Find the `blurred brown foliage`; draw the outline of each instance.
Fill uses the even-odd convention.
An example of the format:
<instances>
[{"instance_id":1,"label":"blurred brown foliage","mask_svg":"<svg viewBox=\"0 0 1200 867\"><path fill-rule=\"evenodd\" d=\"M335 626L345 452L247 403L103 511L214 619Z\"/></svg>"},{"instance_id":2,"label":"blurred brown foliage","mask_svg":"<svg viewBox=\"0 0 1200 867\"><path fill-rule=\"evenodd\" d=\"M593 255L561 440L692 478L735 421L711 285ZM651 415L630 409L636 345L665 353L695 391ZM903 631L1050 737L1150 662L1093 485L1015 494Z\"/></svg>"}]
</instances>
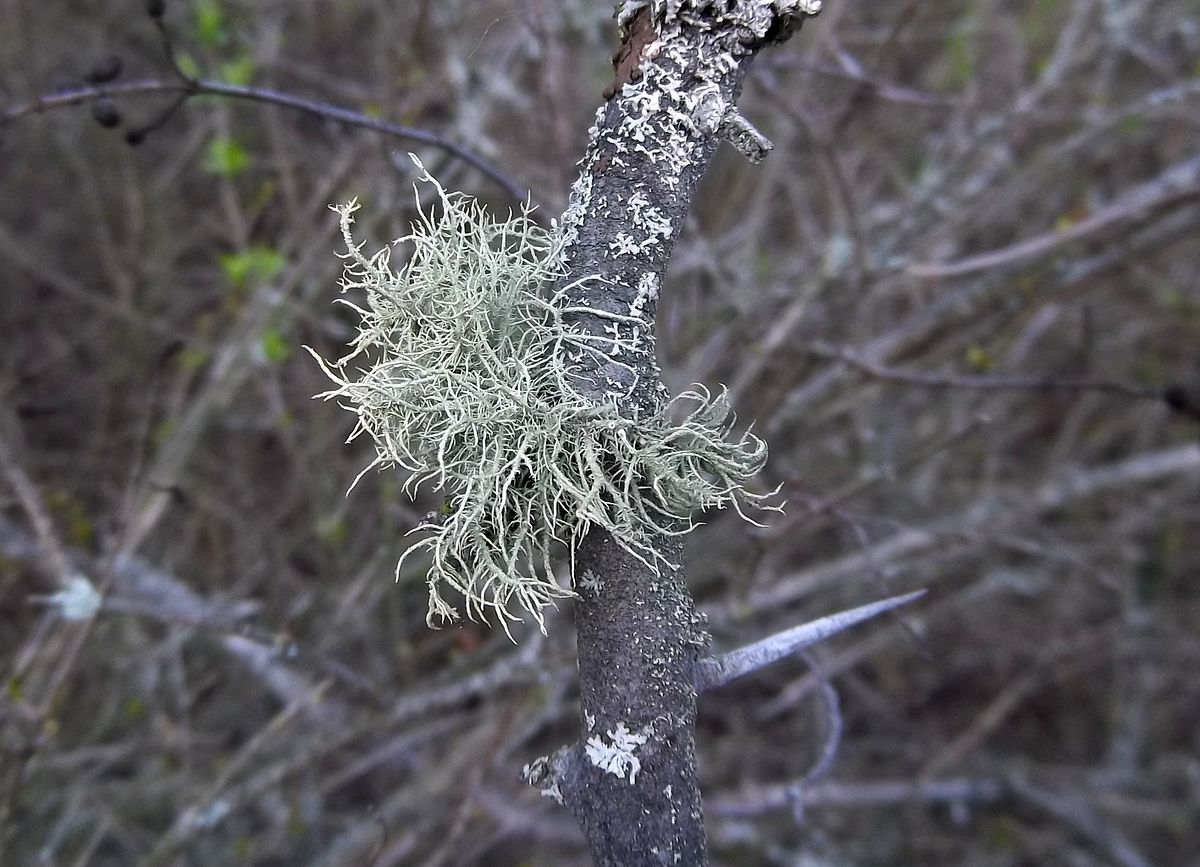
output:
<instances>
[{"instance_id":1,"label":"blurred brown foliage","mask_svg":"<svg viewBox=\"0 0 1200 867\"><path fill-rule=\"evenodd\" d=\"M716 864L1183 864L1200 846L1200 430L1177 403L1200 386L1200 8L1180 0L933 0L891 3L830 0L820 18L754 67L741 107L777 144L760 168L723 152L679 247L660 313L660 348L672 383L724 382L773 449L764 485L784 484L790 513L760 532L716 514L690 543L690 579L720 649L883 595L930 587L917 607L816 648L814 655L840 692L844 735L831 778L799 787L830 723L819 679L797 661L704 698L698 739ZM340 269L330 203L360 196L362 229L379 243L401 234L412 215L410 144L271 106L195 98L134 149L120 135L152 120L168 98L145 96L104 108L52 110L0 126L0 863L18 865L583 864L582 840L567 814L517 781L522 764L575 736L570 604L516 646L480 624L428 631L420 568L391 579L406 533L436 500L407 503L394 476L370 474L348 498L344 488L371 456L369 443L344 444L352 416L310 397L326 385L301 343L335 355L354 323L331 303ZM247 81L437 131L500 165L554 215L563 205L617 38L607 2L197 0L165 4L181 66L218 79ZM0 33L0 109L81 82L112 54L123 60L123 80L171 76L142 2L4 0ZM445 184L509 207L498 185L432 148L416 149ZM93 621L67 621L48 599L78 570L106 594Z\"/></svg>"}]
</instances>

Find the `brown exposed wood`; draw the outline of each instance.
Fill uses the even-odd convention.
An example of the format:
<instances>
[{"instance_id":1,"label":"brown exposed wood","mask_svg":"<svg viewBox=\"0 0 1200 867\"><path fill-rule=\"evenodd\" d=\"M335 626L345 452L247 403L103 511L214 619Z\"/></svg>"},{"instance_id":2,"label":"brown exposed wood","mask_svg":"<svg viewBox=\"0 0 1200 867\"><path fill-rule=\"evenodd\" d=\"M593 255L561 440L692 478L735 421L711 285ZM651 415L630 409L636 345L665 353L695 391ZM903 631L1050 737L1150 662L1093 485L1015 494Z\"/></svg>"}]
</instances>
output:
<instances>
[{"instance_id":1,"label":"brown exposed wood","mask_svg":"<svg viewBox=\"0 0 1200 867\"><path fill-rule=\"evenodd\" d=\"M615 78L603 91L604 100L611 99L625 84L639 80L641 76L639 67L641 63L645 47L655 41L657 34L652 24L650 11L647 7L637 14L630 22L627 35L612 58L615 71Z\"/></svg>"}]
</instances>

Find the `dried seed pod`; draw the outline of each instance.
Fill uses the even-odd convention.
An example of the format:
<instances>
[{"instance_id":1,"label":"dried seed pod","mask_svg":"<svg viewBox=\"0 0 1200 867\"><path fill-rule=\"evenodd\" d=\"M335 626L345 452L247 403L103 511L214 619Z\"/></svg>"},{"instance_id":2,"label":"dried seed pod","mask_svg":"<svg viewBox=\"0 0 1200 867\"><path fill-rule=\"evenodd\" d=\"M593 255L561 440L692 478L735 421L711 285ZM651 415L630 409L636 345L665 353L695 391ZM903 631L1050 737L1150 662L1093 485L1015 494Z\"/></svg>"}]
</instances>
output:
<instances>
[{"instance_id":1,"label":"dried seed pod","mask_svg":"<svg viewBox=\"0 0 1200 867\"><path fill-rule=\"evenodd\" d=\"M1186 386L1177 383L1169 386L1163 391L1163 399L1169 408L1178 413L1191 416L1200 419L1200 388L1189 390Z\"/></svg>"},{"instance_id":2,"label":"dried seed pod","mask_svg":"<svg viewBox=\"0 0 1200 867\"><path fill-rule=\"evenodd\" d=\"M114 101L106 97L101 97L91 104L92 117L102 126L110 129L119 125L122 121L120 110Z\"/></svg>"},{"instance_id":3,"label":"dried seed pod","mask_svg":"<svg viewBox=\"0 0 1200 867\"><path fill-rule=\"evenodd\" d=\"M87 84L98 85L110 82L118 78L122 72L123 66L122 58L117 55L109 55L95 62L85 77Z\"/></svg>"}]
</instances>

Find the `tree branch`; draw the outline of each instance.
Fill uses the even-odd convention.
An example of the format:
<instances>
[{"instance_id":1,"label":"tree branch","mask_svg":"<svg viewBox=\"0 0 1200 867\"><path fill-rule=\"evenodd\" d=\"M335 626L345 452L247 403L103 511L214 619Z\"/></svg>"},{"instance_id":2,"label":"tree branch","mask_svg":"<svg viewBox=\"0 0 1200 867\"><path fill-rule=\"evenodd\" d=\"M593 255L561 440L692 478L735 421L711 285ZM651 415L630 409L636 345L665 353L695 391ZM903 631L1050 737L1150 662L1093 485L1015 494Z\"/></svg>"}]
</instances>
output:
<instances>
[{"instance_id":1,"label":"tree branch","mask_svg":"<svg viewBox=\"0 0 1200 867\"><path fill-rule=\"evenodd\" d=\"M626 32L608 102L598 110L582 170L560 224L567 272L554 288L573 306L601 310L609 316L577 312L570 323L603 350L570 356L576 390L598 405L609 405L627 419L651 418L668 397L654 354L653 316L671 252L690 208L695 190L723 136L740 139L743 152L758 158L770 145L735 113L747 63L766 43L785 40L820 4L811 0L716 3L624 2L617 19ZM582 740L526 767L526 779L565 804L580 822L597 865L705 865L705 837L696 771L694 738L696 662L707 637L680 570L662 565L655 569L626 551L612 537L594 531L577 552L576 571L583 576L576 611L583 733ZM667 560L678 564L681 542L671 537L654 543ZM637 324L614 324L613 315L638 319Z\"/></svg>"},{"instance_id":2,"label":"tree branch","mask_svg":"<svg viewBox=\"0 0 1200 867\"><path fill-rule=\"evenodd\" d=\"M1200 157L1195 157L1173 166L1156 177L1135 187L1115 201L1064 230L1056 230L1026 239L1007 247L947 263L914 263L907 268L907 273L919 279L929 280L955 278L990 270L1015 267L1049 254L1071 243L1097 239L1108 233L1125 230L1154 218L1162 211L1193 201L1200 196Z\"/></svg>"},{"instance_id":3,"label":"tree branch","mask_svg":"<svg viewBox=\"0 0 1200 867\"><path fill-rule=\"evenodd\" d=\"M903 370L867 358L847 348L840 348L820 340L807 343L804 350L817 357L838 360L877 378L899 383L933 388L972 389L983 391L1027 390L1034 391L1095 391L1134 399L1167 400L1162 389L1138 386L1117 381L1089 377L1079 378L1068 378L1021 376L966 376Z\"/></svg>"}]
</instances>

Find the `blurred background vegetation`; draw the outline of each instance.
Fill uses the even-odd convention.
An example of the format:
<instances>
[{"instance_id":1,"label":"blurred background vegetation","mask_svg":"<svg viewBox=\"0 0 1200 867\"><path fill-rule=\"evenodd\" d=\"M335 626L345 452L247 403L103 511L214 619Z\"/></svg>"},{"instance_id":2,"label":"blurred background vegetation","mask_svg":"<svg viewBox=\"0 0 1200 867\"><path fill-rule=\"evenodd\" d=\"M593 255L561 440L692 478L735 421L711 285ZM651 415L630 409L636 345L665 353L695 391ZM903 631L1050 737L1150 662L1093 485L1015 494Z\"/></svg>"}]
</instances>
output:
<instances>
[{"instance_id":1,"label":"blurred background vegetation","mask_svg":"<svg viewBox=\"0 0 1200 867\"><path fill-rule=\"evenodd\" d=\"M742 109L777 145L760 168L722 151L678 247L659 315L660 347L672 385L723 382L772 447L764 485L782 484L790 510L761 532L714 514L689 547L690 579L720 649L880 596L929 587L921 603L815 649L814 668L791 662L702 700L698 741L715 864L1137 865L1190 863L1200 849L1200 128L1200 7L1192 0L829 0L821 16L752 67ZM145 2L0 0L0 111L12 112L0 132L0 865L550 865L587 863L573 820L518 781L520 766L576 734L570 603L515 645L485 625L427 630L421 563L391 580L407 532L437 500L405 501L396 474L369 474L348 498L345 488L372 456L369 442L344 443L353 417L311 397L327 384L301 344L335 356L354 328L335 298L340 266L331 202L361 198L360 227L378 245L402 234L414 212L410 149L445 183L503 209L515 204L503 185L441 149L267 104L198 95L156 125L173 95L148 93L42 111L28 101L78 87L112 54L122 59L120 83L176 80ZM617 40L606 1L171 0L163 18L185 74L291 94L437 133L494 163L552 217L563 209ZM803 780L840 726L836 765L822 781ZM825 677L841 695L833 714Z\"/></svg>"}]
</instances>

